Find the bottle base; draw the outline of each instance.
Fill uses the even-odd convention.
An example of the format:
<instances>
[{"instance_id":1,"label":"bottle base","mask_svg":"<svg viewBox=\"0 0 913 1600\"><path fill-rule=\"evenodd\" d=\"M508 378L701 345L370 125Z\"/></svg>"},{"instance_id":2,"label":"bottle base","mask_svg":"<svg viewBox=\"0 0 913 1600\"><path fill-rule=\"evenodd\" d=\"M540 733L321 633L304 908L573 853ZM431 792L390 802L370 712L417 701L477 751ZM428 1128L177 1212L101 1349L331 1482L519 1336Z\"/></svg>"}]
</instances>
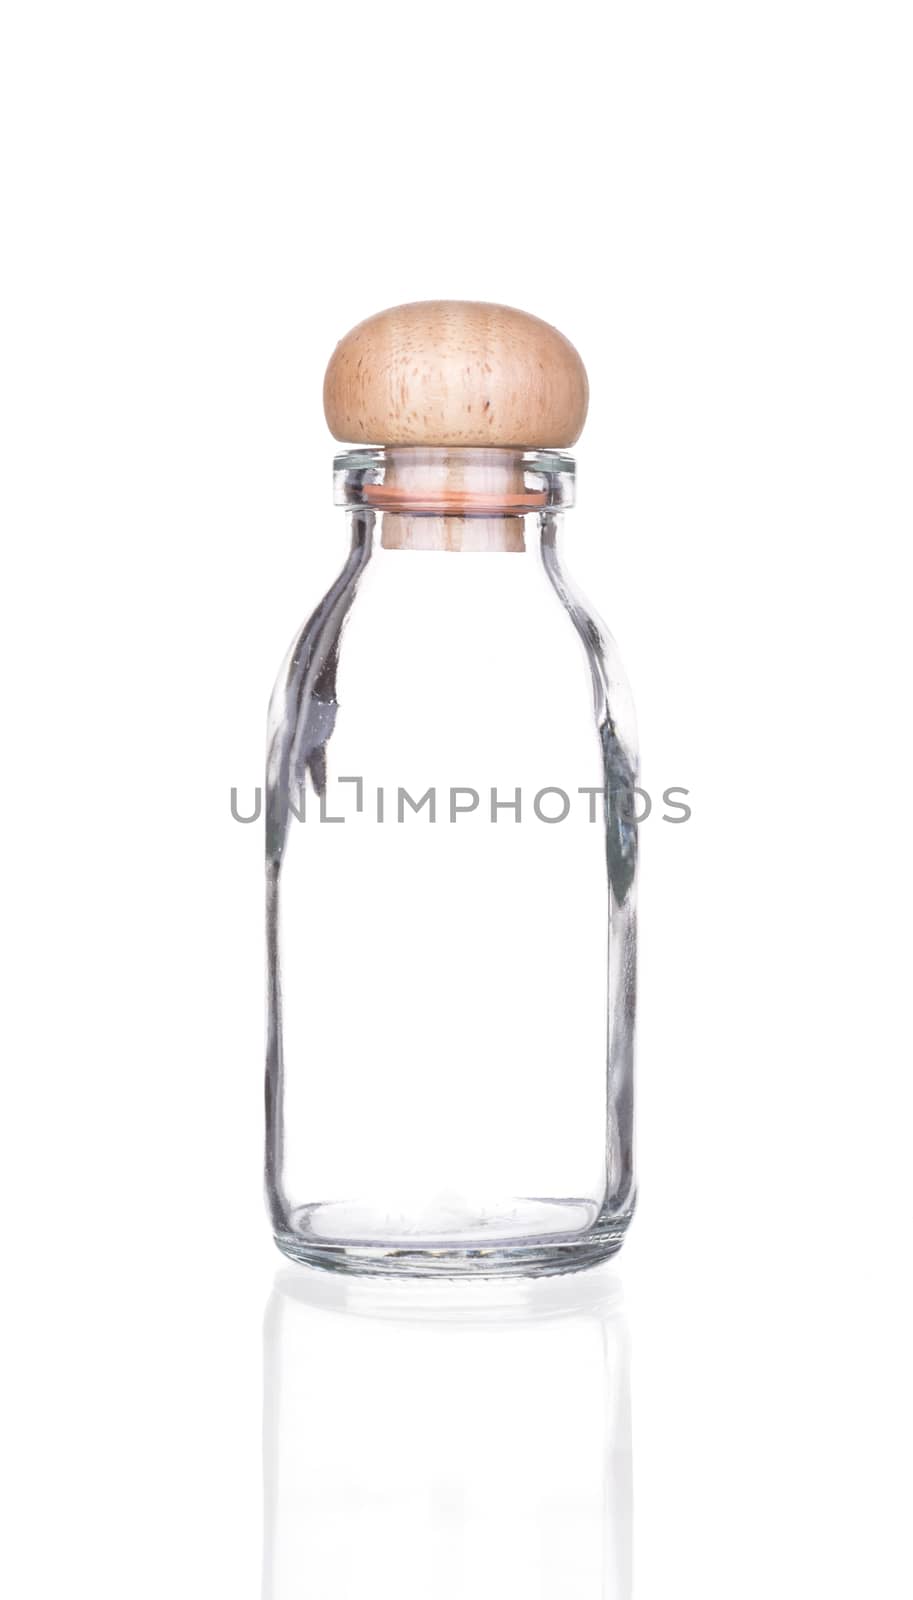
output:
<instances>
[{"instance_id":1,"label":"bottle base","mask_svg":"<svg viewBox=\"0 0 913 1600\"><path fill-rule=\"evenodd\" d=\"M290 1219L291 1226L276 1228L274 1237L279 1250L292 1261L334 1272L407 1278L540 1277L579 1271L600 1264L620 1250L632 1215L631 1210L610 1219L600 1218L592 1201L525 1199L477 1213L475 1218L449 1218L451 1227L418 1232L391 1225L391 1218L369 1218L364 1209L339 1203L298 1207Z\"/></svg>"}]
</instances>

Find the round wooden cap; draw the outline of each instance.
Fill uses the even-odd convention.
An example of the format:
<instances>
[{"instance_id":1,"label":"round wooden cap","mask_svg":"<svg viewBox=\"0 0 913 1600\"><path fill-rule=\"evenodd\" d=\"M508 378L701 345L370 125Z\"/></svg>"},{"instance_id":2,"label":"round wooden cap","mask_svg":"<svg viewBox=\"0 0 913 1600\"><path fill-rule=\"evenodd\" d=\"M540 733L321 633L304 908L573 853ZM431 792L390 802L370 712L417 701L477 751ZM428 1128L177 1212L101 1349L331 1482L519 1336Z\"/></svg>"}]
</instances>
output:
<instances>
[{"instance_id":1,"label":"round wooden cap","mask_svg":"<svg viewBox=\"0 0 913 1600\"><path fill-rule=\"evenodd\" d=\"M339 342L329 363L324 382L324 410L333 437L352 444L546 448L571 446L579 436L587 413L588 387L585 369L576 349L555 327L533 316L509 307L481 302L431 301L407 304L378 313L356 326Z\"/></svg>"}]
</instances>

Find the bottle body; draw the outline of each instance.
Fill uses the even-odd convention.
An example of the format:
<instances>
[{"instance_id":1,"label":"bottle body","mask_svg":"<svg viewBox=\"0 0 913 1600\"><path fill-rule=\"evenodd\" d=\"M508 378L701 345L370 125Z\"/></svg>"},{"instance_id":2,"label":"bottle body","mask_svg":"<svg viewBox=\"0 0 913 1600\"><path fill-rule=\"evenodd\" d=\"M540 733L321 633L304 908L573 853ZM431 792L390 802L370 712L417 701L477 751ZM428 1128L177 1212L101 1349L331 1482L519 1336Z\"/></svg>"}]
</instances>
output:
<instances>
[{"instance_id":1,"label":"bottle body","mask_svg":"<svg viewBox=\"0 0 913 1600\"><path fill-rule=\"evenodd\" d=\"M633 1209L634 795L636 769L629 699L604 628L569 587L557 556L562 500L568 498L570 465L560 457L507 462L510 452L472 452L481 475L469 500L441 497L410 478L416 452L400 452L398 492L389 457L359 455L342 469L352 545L342 574L293 644L272 700L266 795L269 986L267 1089L267 1191L277 1243L291 1257L344 1269L415 1274L554 1272L590 1263L617 1249Z\"/></svg>"}]
</instances>

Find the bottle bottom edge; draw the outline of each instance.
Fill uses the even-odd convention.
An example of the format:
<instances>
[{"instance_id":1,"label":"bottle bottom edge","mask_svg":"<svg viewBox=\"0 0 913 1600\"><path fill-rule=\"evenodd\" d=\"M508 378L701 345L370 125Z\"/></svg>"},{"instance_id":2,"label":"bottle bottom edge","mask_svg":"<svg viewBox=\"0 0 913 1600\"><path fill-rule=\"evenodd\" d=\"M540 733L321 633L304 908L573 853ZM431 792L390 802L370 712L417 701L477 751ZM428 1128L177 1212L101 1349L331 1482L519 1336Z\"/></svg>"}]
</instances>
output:
<instances>
[{"instance_id":1,"label":"bottle bottom edge","mask_svg":"<svg viewBox=\"0 0 913 1600\"><path fill-rule=\"evenodd\" d=\"M548 1233L507 1238L477 1236L471 1239L418 1239L405 1236L366 1239L316 1238L312 1232L281 1227L274 1230L275 1243L282 1254L296 1263L336 1273L411 1278L539 1277L574 1272L598 1265L616 1254L624 1241L632 1215L630 1211L609 1220L598 1221L580 1232L560 1234Z\"/></svg>"}]
</instances>

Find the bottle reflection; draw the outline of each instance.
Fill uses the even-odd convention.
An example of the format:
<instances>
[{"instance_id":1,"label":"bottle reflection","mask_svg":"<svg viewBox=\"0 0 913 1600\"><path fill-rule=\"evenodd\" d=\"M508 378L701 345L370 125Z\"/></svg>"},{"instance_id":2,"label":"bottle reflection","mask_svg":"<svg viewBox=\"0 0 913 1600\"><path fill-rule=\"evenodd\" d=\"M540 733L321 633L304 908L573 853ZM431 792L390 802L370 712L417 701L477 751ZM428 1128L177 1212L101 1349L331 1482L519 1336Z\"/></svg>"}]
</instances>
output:
<instances>
[{"instance_id":1,"label":"bottle reflection","mask_svg":"<svg viewBox=\"0 0 913 1600\"><path fill-rule=\"evenodd\" d=\"M457 1289L450 1285L325 1278L309 1272L279 1272L266 1315L264 1429L265 1526L264 1599L377 1600L498 1600L518 1596L555 1600L631 1600L631 1473L628 1344L617 1279L602 1270L582 1276L516 1283L481 1282Z\"/></svg>"}]
</instances>

